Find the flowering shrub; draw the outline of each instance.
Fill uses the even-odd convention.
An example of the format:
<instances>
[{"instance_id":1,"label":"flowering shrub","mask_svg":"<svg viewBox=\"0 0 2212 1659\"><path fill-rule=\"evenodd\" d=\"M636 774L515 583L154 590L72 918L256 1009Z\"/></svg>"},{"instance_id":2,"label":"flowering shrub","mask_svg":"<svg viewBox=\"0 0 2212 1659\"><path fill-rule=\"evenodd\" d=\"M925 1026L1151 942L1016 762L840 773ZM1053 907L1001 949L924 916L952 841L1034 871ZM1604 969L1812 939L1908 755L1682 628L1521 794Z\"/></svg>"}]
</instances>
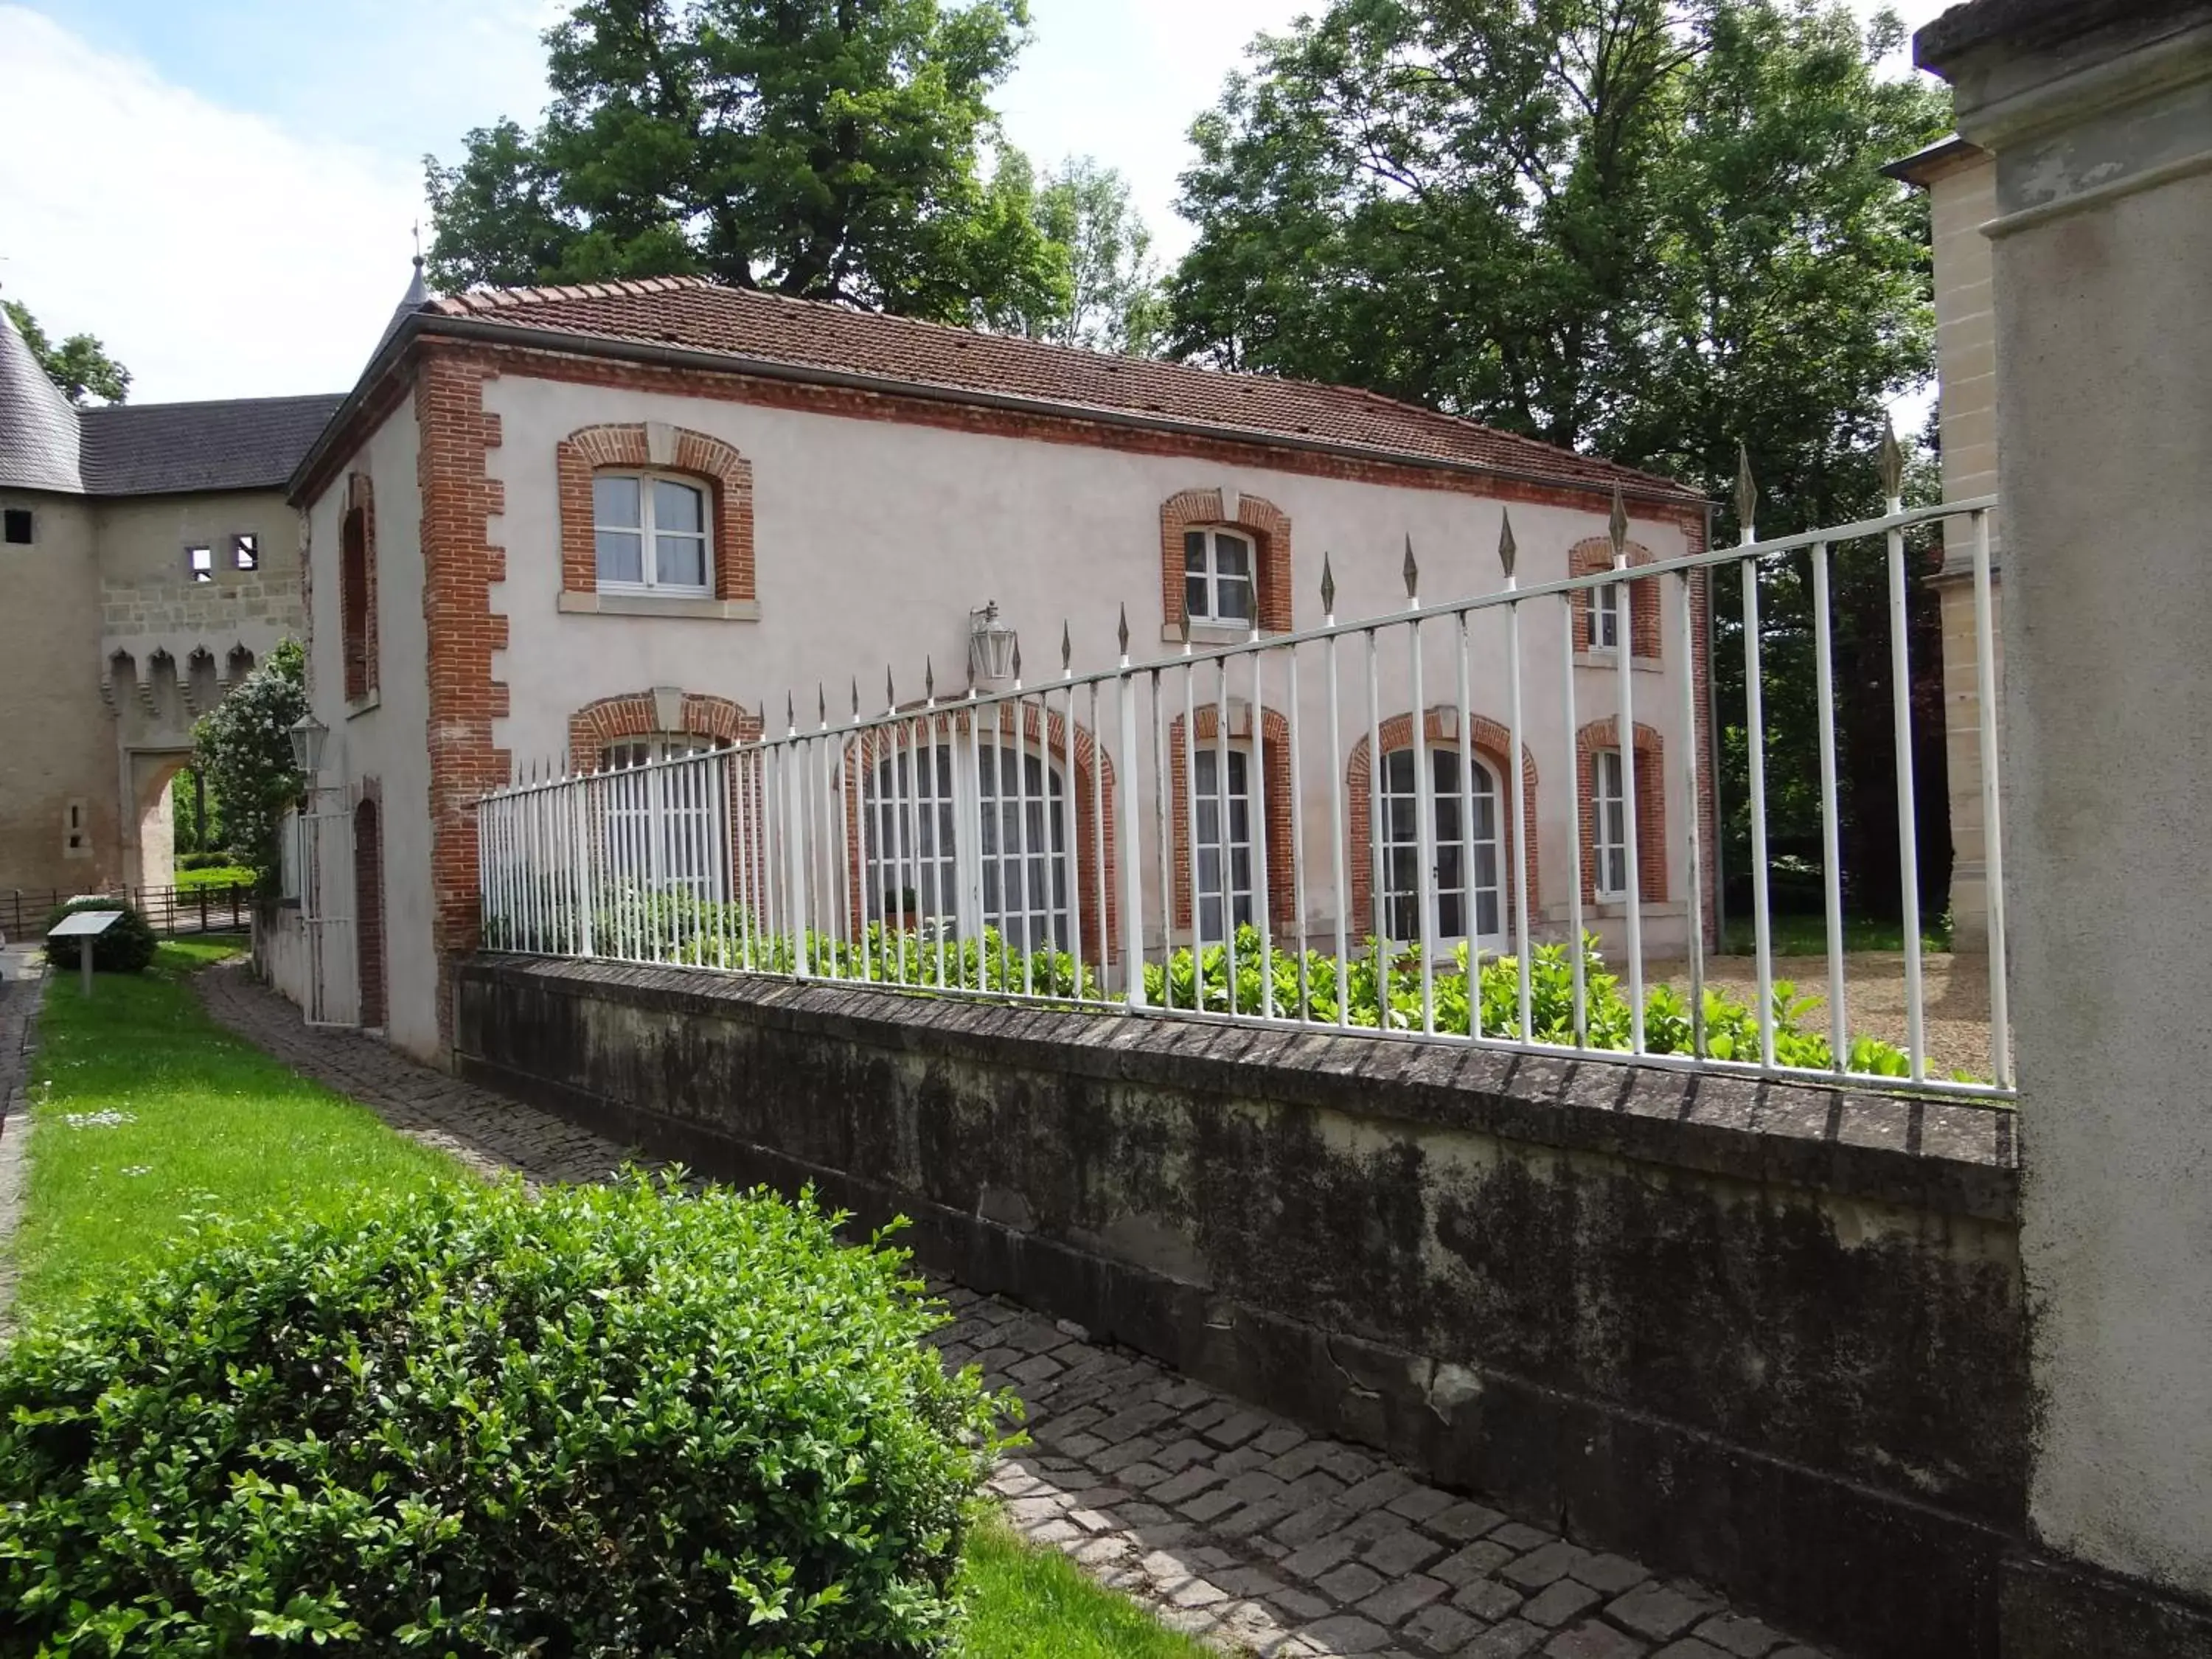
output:
<instances>
[{"instance_id":1,"label":"flowering shrub","mask_svg":"<svg viewBox=\"0 0 2212 1659\"><path fill-rule=\"evenodd\" d=\"M304 686L304 652L295 641L284 641L195 727L196 762L222 805L231 857L258 872L264 892L273 891L279 869L279 836L283 816L300 798L307 784L293 765L291 729L308 709Z\"/></svg>"}]
</instances>

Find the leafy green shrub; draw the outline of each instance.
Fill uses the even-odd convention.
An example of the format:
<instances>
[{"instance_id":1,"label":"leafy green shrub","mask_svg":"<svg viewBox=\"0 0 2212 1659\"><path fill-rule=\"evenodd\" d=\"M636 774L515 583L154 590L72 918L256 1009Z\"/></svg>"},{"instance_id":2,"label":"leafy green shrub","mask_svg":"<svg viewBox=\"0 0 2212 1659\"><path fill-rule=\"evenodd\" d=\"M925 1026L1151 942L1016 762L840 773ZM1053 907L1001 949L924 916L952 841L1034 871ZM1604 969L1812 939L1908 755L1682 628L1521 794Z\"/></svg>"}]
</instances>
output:
<instances>
[{"instance_id":1,"label":"leafy green shrub","mask_svg":"<svg viewBox=\"0 0 2212 1659\"><path fill-rule=\"evenodd\" d=\"M120 917L94 940L93 963L95 972L140 973L153 961L158 939L143 914L123 901L95 896L74 899L51 912L46 923L48 933L70 915L82 911L121 910ZM76 970L80 965L81 938L49 938L46 946L48 963L58 970Z\"/></svg>"},{"instance_id":2,"label":"leafy green shrub","mask_svg":"<svg viewBox=\"0 0 2212 1659\"><path fill-rule=\"evenodd\" d=\"M227 870L244 867L234 866L227 851L216 850L180 853L174 859L175 868L180 873L214 870Z\"/></svg>"},{"instance_id":3,"label":"leafy green shrub","mask_svg":"<svg viewBox=\"0 0 2212 1659\"><path fill-rule=\"evenodd\" d=\"M225 892L233 887L251 888L257 883L257 873L250 868L232 865L216 854L214 863L191 869L181 869L176 873L174 886L179 894L194 893L203 889L216 892Z\"/></svg>"},{"instance_id":4,"label":"leafy green shrub","mask_svg":"<svg viewBox=\"0 0 2212 1659\"><path fill-rule=\"evenodd\" d=\"M338 1219L211 1224L150 1280L27 1331L0 1359L0 1618L27 1650L58 1656L240 1654L250 1641L347 1654L921 1656L943 1652L957 1625L956 1575L969 1505L989 1459L994 1409L973 1371L951 1377L920 1339L939 1321L893 1250L840 1246L834 1217L758 1193L670 1194L635 1176L621 1185L529 1192L518 1183L361 1201Z\"/></svg>"}]
</instances>

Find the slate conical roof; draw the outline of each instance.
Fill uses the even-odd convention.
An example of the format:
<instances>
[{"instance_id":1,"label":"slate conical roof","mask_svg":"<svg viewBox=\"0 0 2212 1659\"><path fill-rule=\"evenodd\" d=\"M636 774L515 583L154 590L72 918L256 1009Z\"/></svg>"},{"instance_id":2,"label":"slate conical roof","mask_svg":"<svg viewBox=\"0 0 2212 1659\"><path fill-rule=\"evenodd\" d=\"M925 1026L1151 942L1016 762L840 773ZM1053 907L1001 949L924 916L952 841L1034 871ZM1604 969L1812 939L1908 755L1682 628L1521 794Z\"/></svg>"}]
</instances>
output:
<instances>
[{"instance_id":1,"label":"slate conical roof","mask_svg":"<svg viewBox=\"0 0 2212 1659\"><path fill-rule=\"evenodd\" d=\"M401 326L409 315L423 308L430 300L424 274L424 261L421 254L414 256L411 278L407 289L371 355L372 360Z\"/></svg>"},{"instance_id":2,"label":"slate conical roof","mask_svg":"<svg viewBox=\"0 0 2212 1659\"><path fill-rule=\"evenodd\" d=\"M83 489L80 469L80 428L76 410L50 381L4 310L0 310L0 487L81 494Z\"/></svg>"}]
</instances>

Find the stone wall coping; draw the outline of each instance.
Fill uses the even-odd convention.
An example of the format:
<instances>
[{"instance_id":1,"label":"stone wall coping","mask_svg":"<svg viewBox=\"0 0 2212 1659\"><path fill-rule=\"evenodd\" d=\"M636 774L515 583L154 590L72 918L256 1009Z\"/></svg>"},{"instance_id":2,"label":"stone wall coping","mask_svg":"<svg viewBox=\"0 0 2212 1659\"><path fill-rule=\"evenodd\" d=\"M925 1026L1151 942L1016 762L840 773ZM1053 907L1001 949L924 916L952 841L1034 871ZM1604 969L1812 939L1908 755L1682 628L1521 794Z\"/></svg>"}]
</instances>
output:
<instances>
[{"instance_id":1,"label":"stone wall coping","mask_svg":"<svg viewBox=\"0 0 2212 1659\"><path fill-rule=\"evenodd\" d=\"M853 987L727 975L692 969L483 955L462 964L460 975L628 1003L747 1018L898 1050L934 1049L1097 1077L1339 1111L1665 1166L2006 1224L2016 1220L2018 1175L2013 1111L2003 1107L1674 1070L1598 1057L1535 1055L1436 1042L1254 1027L1183 1018L1075 1012Z\"/></svg>"}]
</instances>

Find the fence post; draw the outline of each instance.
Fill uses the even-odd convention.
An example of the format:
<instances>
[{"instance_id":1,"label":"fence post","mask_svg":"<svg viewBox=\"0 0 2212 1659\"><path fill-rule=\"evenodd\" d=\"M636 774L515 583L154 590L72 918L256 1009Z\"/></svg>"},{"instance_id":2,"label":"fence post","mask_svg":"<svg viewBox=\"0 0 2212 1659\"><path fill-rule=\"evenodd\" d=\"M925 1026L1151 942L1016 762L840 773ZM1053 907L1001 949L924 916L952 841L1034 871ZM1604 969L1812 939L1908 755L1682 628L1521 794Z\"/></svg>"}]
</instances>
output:
<instances>
[{"instance_id":1,"label":"fence post","mask_svg":"<svg viewBox=\"0 0 2212 1659\"><path fill-rule=\"evenodd\" d=\"M1117 681L1118 720L1122 763L1119 846L1121 890L1121 928L1126 999L1131 1011L1143 1010L1146 1005L1143 969L1141 875L1138 854L1140 830L1135 762L1138 744L1135 680L1128 672L1125 620L1123 649ZM1163 869L1161 878L1164 885L1169 873Z\"/></svg>"}]
</instances>

